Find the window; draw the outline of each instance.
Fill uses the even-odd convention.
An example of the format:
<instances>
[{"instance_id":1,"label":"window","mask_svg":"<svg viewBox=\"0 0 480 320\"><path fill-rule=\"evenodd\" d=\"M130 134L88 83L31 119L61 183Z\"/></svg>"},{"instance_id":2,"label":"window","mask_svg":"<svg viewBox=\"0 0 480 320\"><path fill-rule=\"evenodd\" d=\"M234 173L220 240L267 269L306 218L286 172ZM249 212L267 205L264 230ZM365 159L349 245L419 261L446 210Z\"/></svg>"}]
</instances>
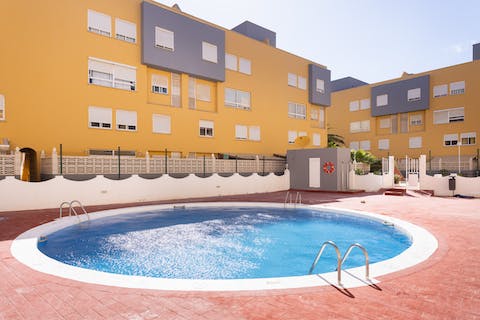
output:
<instances>
[{"instance_id":1,"label":"window","mask_svg":"<svg viewBox=\"0 0 480 320\"><path fill-rule=\"evenodd\" d=\"M88 63L89 79L89 83L97 85L116 88L131 91L135 91L136 83L136 68L133 67L95 58L89 58Z\"/></svg>"},{"instance_id":2,"label":"window","mask_svg":"<svg viewBox=\"0 0 480 320\"><path fill-rule=\"evenodd\" d=\"M246 140L248 137L248 131L247 126L243 125L236 125L235 128L235 138L237 139Z\"/></svg>"},{"instance_id":3,"label":"window","mask_svg":"<svg viewBox=\"0 0 480 320\"><path fill-rule=\"evenodd\" d=\"M349 105L349 110L352 111L358 111L359 109L359 101L357 100L353 101L351 101Z\"/></svg>"},{"instance_id":4,"label":"window","mask_svg":"<svg viewBox=\"0 0 480 320\"><path fill-rule=\"evenodd\" d=\"M213 121L200 120L199 123L199 132L200 136L207 137L213 137L214 133L214 125Z\"/></svg>"},{"instance_id":5,"label":"window","mask_svg":"<svg viewBox=\"0 0 480 320\"><path fill-rule=\"evenodd\" d=\"M288 131L288 143L290 144L294 144L296 139L297 139L298 135L296 131Z\"/></svg>"},{"instance_id":6,"label":"window","mask_svg":"<svg viewBox=\"0 0 480 320\"><path fill-rule=\"evenodd\" d=\"M408 131L408 115L407 113L404 113L400 114L400 132L403 133L407 133Z\"/></svg>"},{"instance_id":7,"label":"window","mask_svg":"<svg viewBox=\"0 0 480 320\"><path fill-rule=\"evenodd\" d=\"M465 93L465 81L460 81L458 82L450 83L450 95L456 95Z\"/></svg>"},{"instance_id":8,"label":"window","mask_svg":"<svg viewBox=\"0 0 480 320\"><path fill-rule=\"evenodd\" d=\"M196 82L194 78L190 77L189 80L188 92L189 96L189 108L191 109L195 109L196 107Z\"/></svg>"},{"instance_id":9,"label":"window","mask_svg":"<svg viewBox=\"0 0 480 320\"><path fill-rule=\"evenodd\" d=\"M292 73L288 73L288 85L291 86L296 87L297 85L297 75Z\"/></svg>"},{"instance_id":10,"label":"window","mask_svg":"<svg viewBox=\"0 0 480 320\"><path fill-rule=\"evenodd\" d=\"M312 142L313 146L320 146L321 144L321 135L318 133L314 133L312 136Z\"/></svg>"},{"instance_id":11,"label":"window","mask_svg":"<svg viewBox=\"0 0 480 320\"><path fill-rule=\"evenodd\" d=\"M210 102L211 100L211 92L210 94L211 89L209 85L205 84L197 84L196 87L196 99L203 101Z\"/></svg>"},{"instance_id":12,"label":"window","mask_svg":"<svg viewBox=\"0 0 480 320\"><path fill-rule=\"evenodd\" d=\"M366 120L362 121L350 122L350 131L351 133L362 132L366 132L370 131L370 120Z\"/></svg>"},{"instance_id":13,"label":"window","mask_svg":"<svg viewBox=\"0 0 480 320\"><path fill-rule=\"evenodd\" d=\"M381 150L389 150L389 139L382 139L378 140L378 149Z\"/></svg>"},{"instance_id":14,"label":"window","mask_svg":"<svg viewBox=\"0 0 480 320\"><path fill-rule=\"evenodd\" d=\"M357 150L359 150L359 142L357 141L351 141L349 145L350 149Z\"/></svg>"},{"instance_id":15,"label":"window","mask_svg":"<svg viewBox=\"0 0 480 320\"><path fill-rule=\"evenodd\" d=\"M472 132L468 133L461 133L461 135L460 136L462 145L475 145L476 143L476 132Z\"/></svg>"},{"instance_id":16,"label":"window","mask_svg":"<svg viewBox=\"0 0 480 320\"><path fill-rule=\"evenodd\" d=\"M171 117L167 115L165 115L153 114L152 119L152 125L153 133L166 134L171 134Z\"/></svg>"},{"instance_id":17,"label":"window","mask_svg":"<svg viewBox=\"0 0 480 320\"><path fill-rule=\"evenodd\" d=\"M238 90L227 88L225 88L225 98L224 105L229 106L241 109L249 110L250 108L250 94L251 93Z\"/></svg>"},{"instance_id":18,"label":"window","mask_svg":"<svg viewBox=\"0 0 480 320\"><path fill-rule=\"evenodd\" d=\"M111 35L111 17L108 15L94 11L89 9L88 12L88 30L91 32L110 37Z\"/></svg>"},{"instance_id":19,"label":"window","mask_svg":"<svg viewBox=\"0 0 480 320\"><path fill-rule=\"evenodd\" d=\"M250 126L249 129L249 139L253 141L260 141L260 127L258 126Z\"/></svg>"},{"instance_id":20,"label":"window","mask_svg":"<svg viewBox=\"0 0 480 320\"><path fill-rule=\"evenodd\" d=\"M4 95L0 95L0 120L5 120L5 99Z\"/></svg>"},{"instance_id":21,"label":"window","mask_svg":"<svg viewBox=\"0 0 480 320\"><path fill-rule=\"evenodd\" d=\"M416 89L412 89L408 90L407 95L408 102L418 101L421 100L421 89L419 88L414 88Z\"/></svg>"},{"instance_id":22,"label":"window","mask_svg":"<svg viewBox=\"0 0 480 320\"><path fill-rule=\"evenodd\" d=\"M390 128L391 126L391 119L389 118L385 118L387 119L380 119L380 128L383 129Z\"/></svg>"},{"instance_id":23,"label":"window","mask_svg":"<svg viewBox=\"0 0 480 320\"><path fill-rule=\"evenodd\" d=\"M89 128L93 128L110 129L112 128L112 109L108 108L95 107L91 106L88 109Z\"/></svg>"},{"instance_id":24,"label":"window","mask_svg":"<svg viewBox=\"0 0 480 320\"><path fill-rule=\"evenodd\" d=\"M306 119L306 105L290 102L288 104L288 115L290 118L301 119Z\"/></svg>"},{"instance_id":25,"label":"window","mask_svg":"<svg viewBox=\"0 0 480 320\"><path fill-rule=\"evenodd\" d=\"M211 44L207 42L202 42L202 59L213 63L217 63L218 62L217 51L218 53L217 46L212 44Z\"/></svg>"},{"instance_id":26,"label":"window","mask_svg":"<svg viewBox=\"0 0 480 320\"><path fill-rule=\"evenodd\" d=\"M362 150L367 150L367 151L371 149L370 142L369 140L362 140L364 141L360 141L359 148Z\"/></svg>"},{"instance_id":27,"label":"window","mask_svg":"<svg viewBox=\"0 0 480 320\"><path fill-rule=\"evenodd\" d=\"M225 56L225 65L226 69L233 70L233 71L237 71L237 56L230 54L226 53Z\"/></svg>"},{"instance_id":28,"label":"window","mask_svg":"<svg viewBox=\"0 0 480 320\"><path fill-rule=\"evenodd\" d=\"M364 99L360 100L360 109L363 110L370 109L370 99Z\"/></svg>"},{"instance_id":29,"label":"window","mask_svg":"<svg viewBox=\"0 0 480 320\"><path fill-rule=\"evenodd\" d=\"M173 32L159 27L155 27L155 46L164 49L174 51L174 34Z\"/></svg>"},{"instance_id":30,"label":"window","mask_svg":"<svg viewBox=\"0 0 480 320\"><path fill-rule=\"evenodd\" d=\"M321 79L316 79L316 92L323 93L321 94L325 93L325 81Z\"/></svg>"},{"instance_id":31,"label":"window","mask_svg":"<svg viewBox=\"0 0 480 320\"><path fill-rule=\"evenodd\" d=\"M383 94L376 97L376 103L377 107L384 106L388 105L388 96L387 94Z\"/></svg>"},{"instance_id":32,"label":"window","mask_svg":"<svg viewBox=\"0 0 480 320\"><path fill-rule=\"evenodd\" d=\"M434 86L433 91L433 95L434 97L438 97L447 96L448 94L448 85L446 84L442 84L444 85L440 85Z\"/></svg>"},{"instance_id":33,"label":"window","mask_svg":"<svg viewBox=\"0 0 480 320\"><path fill-rule=\"evenodd\" d=\"M409 138L409 148L421 148L422 146L422 137L413 137Z\"/></svg>"},{"instance_id":34,"label":"window","mask_svg":"<svg viewBox=\"0 0 480 320\"><path fill-rule=\"evenodd\" d=\"M433 123L436 124L443 124L447 123L464 121L464 108L462 107L463 108L446 109L444 110L434 111L433 116Z\"/></svg>"},{"instance_id":35,"label":"window","mask_svg":"<svg viewBox=\"0 0 480 320\"><path fill-rule=\"evenodd\" d=\"M116 113L116 126L118 130L131 131L136 131L137 129L137 114L135 111L117 110Z\"/></svg>"},{"instance_id":36,"label":"window","mask_svg":"<svg viewBox=\"0 0 480 320\"><path fill-rule=\"evenodd\" d=\"M181 78L179 74L173 73L172 72L171 79L172 83L171 100L171 105L175 107L180 107L181 103Z\"/></svg>"},{"instance_id":37,"label":"window","mask_svg":"<svg viewBox=\"0 0 480 320\"><path fill-rule=\"evenodd\" d=\"M160 75L154 75L156 74L152 75L152 93L168 94L168 79L166 76Z\"/></svg>"},{"instance_id":38,"label":"window","mask_svg":"<svg viewBox=\"0 0 480 320\"><path fill-rule=\"evenodd\" d=\"M413 126L418 126L422 125L423 121L423 118L421 114L410 115L410 125Z\"/></svg>"},{"instance_id":39,"label":"window","mask_svg":"<svg viewBox=\"0 0 480 320\"><path fill-rule=\"evenodd\" d=\"M446 134L448 135L444 135L444 146L456 146L458 143L458 134Z\"/></svg>"},{"instance_id":40,"label":"window","mask_svg":"<svg viewBox=\"0 0 480 320\"><path fill-rule=\"evenodd\" d=\"M250 75L251 73L251 61L247 59L243 58L240 58L239 61L239 72Z\"/></svg>"},{"instance_id":41,"label":"window","mask_svg":"<svg viewBox=\"0 0 480 320\"><path fill-rule=\"evenodd\" d=\"M125 41L133 43L137 42L136 41L136 24L117 18L115 20L115 24L116 38Z\"/></svg>"},{"instance_id":42,"label":"window","mask_svg":"<svg viewBox=\"0 0 480 320\"><path fill-rule=\"evenodd\" d=\"M306 78L299 76L298 77L298 88L304 90L306 90L306 85L307 83Z\"/></svg>"}]
</instances>

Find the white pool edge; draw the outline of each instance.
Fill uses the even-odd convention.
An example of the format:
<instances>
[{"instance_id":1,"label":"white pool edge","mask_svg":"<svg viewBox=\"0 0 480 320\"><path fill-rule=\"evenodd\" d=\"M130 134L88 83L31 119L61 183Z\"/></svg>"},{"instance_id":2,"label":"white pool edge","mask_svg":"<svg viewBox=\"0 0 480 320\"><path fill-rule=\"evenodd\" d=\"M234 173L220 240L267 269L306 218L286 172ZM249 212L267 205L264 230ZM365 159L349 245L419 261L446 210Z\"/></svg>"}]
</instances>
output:
<instances>
[{"instance_id":1,"label":"white pool edge","mask_svg":"<svg viewBox=\"0 0 480 320\"><path fill-rule=\"evenodd\" d=\"M337 272L332 272L315 275L288 277L251 279L219 280L197 280L156 278L115 274L86 269L68 265L48 257L38 250L37 243L39 238L66 227L78 223L78 219L74 217L67 217L38 226L23 233L12 242L11 253L17 260L35 270L44 273L64 278L88 283L129 288L181 291L241 291L283 289L313 287L331 285L337 285ZM391 217L369 212L319 205L302 205L301 207L348 214L390 223L410 236L412 244L408 249L393 258L379 262L370 265L370 281L365 280L365 266L342 270L342 288L352 288L377 283L376 278L408 268L427 260L438 248L437 239L425 229L411 223ZM196 207L236 206L251 207L274 207L283 208L284 204L259 202L216 202L214 203L190 203L144 206L107 210L90 214L91 220L119 214L132 213L147 210L157 210L171 208L175 206ZM82 215L82 222L86 218ZM305 266L307 270L311 266Z\"/></svg>"}]
</instances>

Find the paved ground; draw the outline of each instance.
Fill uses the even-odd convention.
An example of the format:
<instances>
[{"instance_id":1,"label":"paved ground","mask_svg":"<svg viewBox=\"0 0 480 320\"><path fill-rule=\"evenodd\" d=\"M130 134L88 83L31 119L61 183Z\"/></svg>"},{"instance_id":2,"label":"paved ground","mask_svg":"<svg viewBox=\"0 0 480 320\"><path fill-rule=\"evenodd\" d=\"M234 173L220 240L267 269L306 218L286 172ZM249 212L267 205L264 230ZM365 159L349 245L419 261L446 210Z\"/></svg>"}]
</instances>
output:
<instances>
[{"instance_id":1,"label":"paved ground","mask_svg":"<svg viewBox=\"0 0 480 320\"><path fill-rule=\"evenodd\" d=\"M21 232L57 217L57 210L46 210L0 213L0 319L331 319L480 319L480 199L466 199L423 197L400 197L375 194L345 194L302 192L303 203L321 203L330 206L370 211L407 220L425 228L435 235L439 242L439 248L428 261L406 270L379 278L378 288L369 287L341 290L333 286L304 289L229 293L170 292L119 288L87 284L38 273L19 263L10 254L11 241ZM209 199L213 201L261 201L284 202L285 192ZM90 207L89 212L103 207Z\"/></svg>"}]
</instances>

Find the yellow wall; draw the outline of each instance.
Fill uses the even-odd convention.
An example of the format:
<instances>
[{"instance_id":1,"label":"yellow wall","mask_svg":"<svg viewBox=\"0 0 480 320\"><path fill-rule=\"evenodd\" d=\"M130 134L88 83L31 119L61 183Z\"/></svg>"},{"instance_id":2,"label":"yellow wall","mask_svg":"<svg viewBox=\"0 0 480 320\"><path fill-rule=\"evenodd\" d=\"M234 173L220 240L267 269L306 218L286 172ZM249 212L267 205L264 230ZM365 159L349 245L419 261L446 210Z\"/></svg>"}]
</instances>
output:
<instances>
[{"instance_id":1,"label":"yellow wall","mask_svg":"<svg viewBox=\"0 0 480 320\"><path fill-rule=\"evenodd\" d=\"M477 138L475 145L461 146L461 155L475 155L480 145L478 141L480 137L480 90L477 90L480 86L480 60L413 75L409 75L400 79L394 79L380 83L339 91L332 93L332 105L329 109L328 125L333 133L343 136L348 147L352 141L370 140L372 153L378 157L390 155L397 157L405 157L405 155L416 157L422 154L436 156L453 156L458 154L458 146L444 146L443 137L447 134L458 134L472 132L476 132ZM409 126L407 133L400 133L400 114L397 115L398 127L398 134L392 134L390 129L380 129L380 120L391 116L371 117L371 109L349 112L350 101L370 98L370 87L401 80L420 76L430 74L430 109L423 111L409 112L408 117L419 114L423 115L423 124L416 126ZM456 122L444 124L433 124L433 112L437 110L450 109L450 108L464 107L466 119L462 122ZM450 95L433 98L433 86L447 84L458 81L465 81L465 94ZM351 133L349 125L351 121L358 121L370 119L370 132ZM409 137L422 137L422 148L409 148ZM390 139L390 150L378 150L378 139Z\"/></svg>"},{"instance_id":2,"label":"yellow wall","mask_svg":"<svg viewBox=\"0 0 480 320\"><path fill-rule=\"evenodd\" d=\"M8 138L12 147L29 147L37 151L44 150L48 153L63 143L63 153L71 155L85 155L89 149L116 149L118 145L124 150L135 150L139 156L148 151L161 151L165 149L181 152L185 156L190 153L285 154L287 149L299 147L288 143L288 130L305 131L311 137L313 133L321 133L321 146L326 147L326 130L310 122L310 111L312 107L308 102L308 91L287 86L287 75L290 71L308 79L308 64L312 62L290 54L226 29L226 52L251 60L252 75L226 70L226 82L218 83L197 79L197 83L208 84L211 88L211 102L198 102L196 110L188 109L188 75L181 74L181 107L171 107L171 73L163 70L155 70L141 64L141 26L140 0L47 0L43 1L0 1L0 28L4 30L0 48L0 94L5 96L6 120L0 122L0 137ZM88 84L88 57L93 57L136 67L136 92ZM137 31L137 42L133 44L87 31L87 12L88 8L111 16L114 33L115 17L136 23ZM88 106L112 108L113 117L112 130L88 128ZM251 110L242 110L224 106L224 87L251 92ZM137 131L133 132L115 130L115 113L117 109L137 111ZM261 126L261 142L235 140L235 124ZM171 134L152 134L152 114L171 115ZM151 89L151 74L162 74L168 76L170 89L168 95L152 94ZM288 118L288 101L307 104L307 120L300 120ZM198 120L214 120L214 138L199 137Z\"/></svg>"}]
</instances>

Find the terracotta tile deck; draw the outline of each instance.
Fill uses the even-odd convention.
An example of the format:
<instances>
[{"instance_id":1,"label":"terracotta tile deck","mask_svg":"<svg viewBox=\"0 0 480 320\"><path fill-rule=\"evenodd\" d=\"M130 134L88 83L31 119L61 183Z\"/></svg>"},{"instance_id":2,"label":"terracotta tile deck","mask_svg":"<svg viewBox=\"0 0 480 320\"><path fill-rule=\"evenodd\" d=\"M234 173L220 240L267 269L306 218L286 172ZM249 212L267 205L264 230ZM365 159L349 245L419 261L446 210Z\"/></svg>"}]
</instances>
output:
<instances>
[{"instance_id":1,"label":"terracotta tile deck","mask_svg":"<svg viewBox=\"0 0 480 320\"><path fill-rule=\"evenodd\" d=\"M16 261L10 254L11 241L23 231L57 217L57 210L46 210L0 213L0 319L331 319L480 319L480 199L466 199L423 197L399 197L374 194L343 194L302 192L304 203L321 203L330 206L370 211L403 219L424 227L436 236L439 242L439 248L429 260L409 269L379 278L378 288L366 287L342 291L334 287L322 287L305 289L227 293L173 292L119 288L81 283L36 272ZM205 199L213 201L261 201L282 202L286 193L276 193ZM118 206L90 207L89 211Z\"/></svg>"}]
</instances>

